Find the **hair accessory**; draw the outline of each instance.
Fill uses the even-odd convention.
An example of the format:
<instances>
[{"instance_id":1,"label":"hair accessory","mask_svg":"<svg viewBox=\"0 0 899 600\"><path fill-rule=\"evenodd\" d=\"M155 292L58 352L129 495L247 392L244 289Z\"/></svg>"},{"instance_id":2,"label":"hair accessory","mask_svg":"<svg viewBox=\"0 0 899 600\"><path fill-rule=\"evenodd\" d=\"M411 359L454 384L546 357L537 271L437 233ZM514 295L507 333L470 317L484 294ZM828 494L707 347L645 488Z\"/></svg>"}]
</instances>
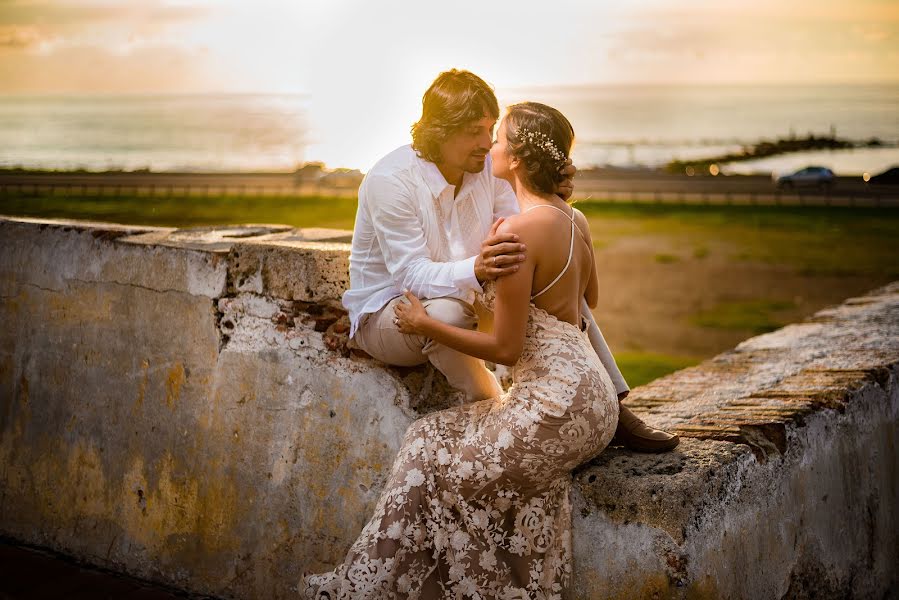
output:
<instances>
[{"instance_id":1,"label":"hair accessory","mask_svg":"<svg viewBox=\"0 0 899 600\"><path fill-rule=\"evenodd\" d=\"M567 158L563 152L559 149L548 135L538 131L535 131L522 127L517 131L519 137L529 144L543 149L548 153L556 160L563 163Z\"/></svg>"}]
</instances>

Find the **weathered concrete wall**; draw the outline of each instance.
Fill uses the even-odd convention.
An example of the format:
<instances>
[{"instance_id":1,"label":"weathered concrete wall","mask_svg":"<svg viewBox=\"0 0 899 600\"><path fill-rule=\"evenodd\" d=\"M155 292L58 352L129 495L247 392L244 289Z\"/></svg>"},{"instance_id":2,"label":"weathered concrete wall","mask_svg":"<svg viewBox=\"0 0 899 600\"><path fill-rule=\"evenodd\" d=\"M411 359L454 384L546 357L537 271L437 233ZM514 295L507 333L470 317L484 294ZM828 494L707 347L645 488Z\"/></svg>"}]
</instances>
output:
<instances>
[{"instance_id":1,"label":"weathered concrete wall","mask_svg":"<svg viewBox=\"0 0 899 600\"><path fill-rule=\"evenodd\" d=\"M899 478L897 474L899 419L899 286L899 281L816 314L807 321L747 340L730 351L636 389L625 402L655 425L676 431L684 437L676 452L644 458L618 449L609 449L578 472L578 515L575 530L575 549L580 597L791 598L880 598L899 585Z\"/></svg>"},{"instance_id":2,"label":"weathered concrete wall","mask_svg":"<svg viewBox=\"0 0 899 600\"><path fill-rule=\"evenodd\" d=\"M422 413L458 400L432 368L392 369L345 349L347 321L337 299L347 283L347 232L268 225L181 230L82 222L0 218L0 491L0 533L131 574L226 598L288 598L303 569L325 569L338 561L366 522L407 425ZM873 597L899 584L893 568L898 563L896 450L899 362L899 285L894 284L787 328L746 341L732 351L634 390L626 402L651 423L678 430L684 440L674 452L650 456L612 447L575 473L575 577L577 598L690 598Z\"/></svg>"},{"instance_id":3,"label":"weathered concrete wall","mask_svg":"<svg viewBox=\"0 0 899 600\"><path fill-rule=\"evenodd\" d=\"M0 395L0 532L21 540L51 547L89 561L201 592L236 598L286 598L304 566L332 562L363 526L407 425L418 416L414 409L419 397L428 399L429 371L402 372L382 369L372 360L346 357L340 348L347 324L333 304L346 281L347 244L306 241L310 237L327 238L328 231L297 232L285 227L239 228L229 231L180 231L87 223L2 220L0 224Z\"/></svg>"}]
</instances>

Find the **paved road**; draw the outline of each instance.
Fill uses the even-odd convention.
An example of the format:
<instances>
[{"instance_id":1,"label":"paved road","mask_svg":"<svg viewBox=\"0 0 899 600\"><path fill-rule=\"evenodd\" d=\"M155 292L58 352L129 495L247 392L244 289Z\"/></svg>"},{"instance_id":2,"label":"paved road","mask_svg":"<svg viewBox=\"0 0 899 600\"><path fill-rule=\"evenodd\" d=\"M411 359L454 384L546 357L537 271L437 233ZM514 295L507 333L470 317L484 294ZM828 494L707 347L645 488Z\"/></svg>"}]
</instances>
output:
<instances>
[{"instance_id":1,"label":"paved road","mask_svg":"<svg viewBox=\"0 0 899 600\"><path fill-rule=\"evenodd\" d=\"M635 173L631 171L584 171L579 173L575 181L577 196L604 200L622 201L626 200L676 202L700 201L713 204L734 203L870 205L899 206L899 186L870 186L857 177L839 177L830 190L806 188L778 190L770 177L732 175L692 177L673 175L650 171ZM285 195L312 194L354 196L359 182L351 177L325 184L299 179L292 173L231 174L163 173L87 173L16 174L0 172L0 193L45 192L63 194L113 194L130 192L149 196L242 194L249 195Z\"/></svg>"}]
</instances>

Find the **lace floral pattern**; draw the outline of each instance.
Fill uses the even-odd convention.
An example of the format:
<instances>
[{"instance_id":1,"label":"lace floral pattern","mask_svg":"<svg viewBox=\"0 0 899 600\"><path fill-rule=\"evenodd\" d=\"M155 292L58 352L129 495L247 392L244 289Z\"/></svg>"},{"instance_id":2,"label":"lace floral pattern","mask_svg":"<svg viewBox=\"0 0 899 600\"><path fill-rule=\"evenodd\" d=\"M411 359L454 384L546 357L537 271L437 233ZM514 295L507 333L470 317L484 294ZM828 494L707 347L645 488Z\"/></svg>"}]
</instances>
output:
<instances>
[{"instance_id":1,"label":"lace floral pattern","mask_svg":"<svg viewBox=\"0 0 899 600\"><path fill-rule=\"evenodd\" d=\"M613 438L619 407L613 383L590 344L586 333L531 304L524 350L512 371L512 386L501 396L427 414L410 425L373 514L341 564L329 572L305 576L300 583L300 592L309 599L438 599L560 600L566 597L571 575L571 509L568 496L572 469L600 453ZM492 310L495 292L492 285L486 285L482 301Z\"/></svg>"}]
</instances>

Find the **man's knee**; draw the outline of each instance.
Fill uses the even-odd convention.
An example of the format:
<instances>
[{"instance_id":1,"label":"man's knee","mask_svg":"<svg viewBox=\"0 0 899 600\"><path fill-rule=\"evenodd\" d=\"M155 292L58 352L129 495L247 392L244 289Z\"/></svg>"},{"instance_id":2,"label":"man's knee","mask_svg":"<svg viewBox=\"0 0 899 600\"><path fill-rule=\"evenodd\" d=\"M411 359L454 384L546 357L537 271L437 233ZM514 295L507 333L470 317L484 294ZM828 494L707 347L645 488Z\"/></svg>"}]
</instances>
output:
<instances>
[{"instance_id":1,"label":"man's knee","mask_svg":"<svg viewBox=\"0 0 899 600\"><path fill-rule=\"evenodd\" d=\"M432 317L444 323L457 327L469 329L474 329L477 324L477 317L476 313L471 305L463 301L453 298L437 298L428 300L425 306L427 313Z\"/></svg>"}]
</instances>

